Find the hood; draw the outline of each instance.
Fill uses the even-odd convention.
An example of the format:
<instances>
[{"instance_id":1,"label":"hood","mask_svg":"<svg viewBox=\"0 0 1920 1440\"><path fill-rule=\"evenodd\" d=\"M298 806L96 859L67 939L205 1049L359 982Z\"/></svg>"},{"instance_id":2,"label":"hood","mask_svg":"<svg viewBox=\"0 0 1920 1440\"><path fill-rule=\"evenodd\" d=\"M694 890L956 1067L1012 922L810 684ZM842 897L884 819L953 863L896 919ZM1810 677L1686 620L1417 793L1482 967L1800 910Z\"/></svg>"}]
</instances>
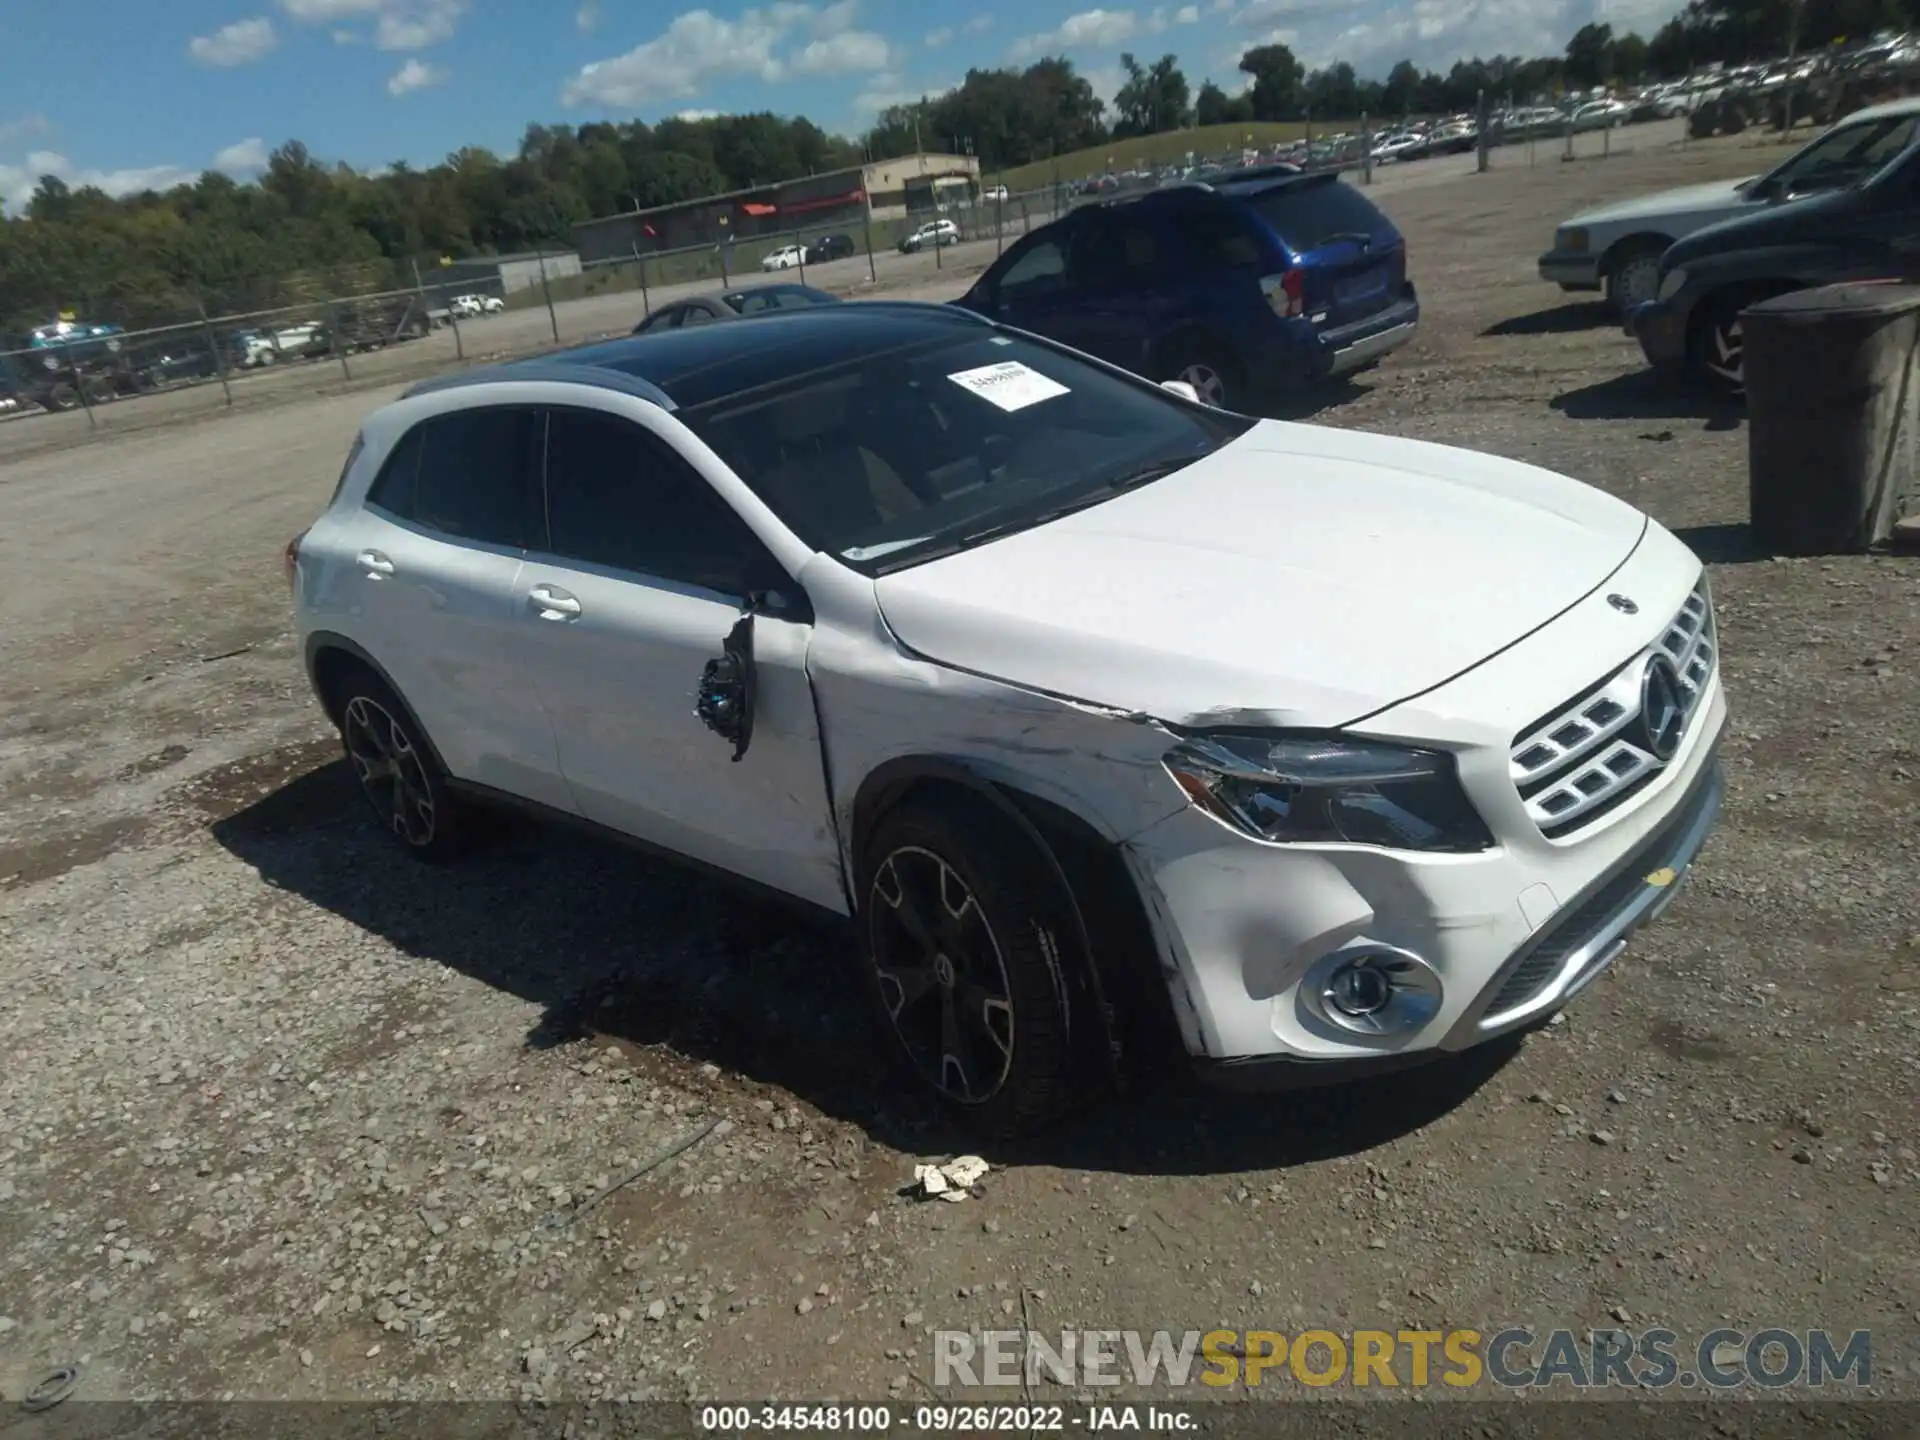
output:
<instances>
[{"instance_id":1,"label":"hood","mask_svg":"<svg viewBox=\"0 0 1920 1440\"><path fill-rule=\"evenodd\" d=\"M1508 647L1591 592L1632 553L1647 525L1642 513L1598 490L1554 473L1476 452L1351 431L1268 421L1218 452L1160 481L1051 523L878 579L875 592L886 621L903 644L931 660L1021 686L1181 724L1338 726L1425 691Z\"/></svg>"},{"instance_id":2,"label":"hood","mask_svg":"<svg viewBox=\"0 0 1920 1440\"><path fill-rule=\"evenodd\" d=\"M1859 211L1868 193L1859 187L1821 193L1741 214L1697 229L1671 247L1663 257L1663 269L1670 270L1710 256L1812 240L1834 244L1858 237L1858 232L1848 233L1843 227L1844 220Z\"/></svg>"},{"instance_id":3,"label":"hood","mask_svg":"<svg viewBox=\"0 0 1920 1440\"><path fill-rule=\"evenodd\" d=\"M1626 221L1660 220L1666 222L1697 218L1697 223L1708 223L1714 218L1746 203L1740 187L1752 182L1750 176L1747 180L1713 182L1680 187L1630 199L1583 212L1564 222L1563 228L1590 227Z\"/></svg>"}]
</instances>

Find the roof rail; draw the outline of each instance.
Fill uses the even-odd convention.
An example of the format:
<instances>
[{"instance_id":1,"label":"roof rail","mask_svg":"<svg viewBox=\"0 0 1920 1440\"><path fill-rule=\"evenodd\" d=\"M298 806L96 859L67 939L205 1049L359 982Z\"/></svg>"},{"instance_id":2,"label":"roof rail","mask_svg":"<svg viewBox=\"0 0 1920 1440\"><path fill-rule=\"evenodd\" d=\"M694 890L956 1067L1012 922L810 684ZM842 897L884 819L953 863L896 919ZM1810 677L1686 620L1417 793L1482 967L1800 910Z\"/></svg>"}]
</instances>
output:
<instances>
[{"instance_id":1,"label":"roof rail","mask_svg":"<svg viewBox=\"0 0 1920 1440\"><path fill-rule=\"evenodd\" d=\"M646 400L670 411L677 407L670 396L656 384L641 377L603 366L578 363L544 357L536 357L528 360L510 361L455 374L435 377L416 383L403 393L403 399L421 395L482 385L542 380L595 386Z\"/></svg>"}]
</instances>

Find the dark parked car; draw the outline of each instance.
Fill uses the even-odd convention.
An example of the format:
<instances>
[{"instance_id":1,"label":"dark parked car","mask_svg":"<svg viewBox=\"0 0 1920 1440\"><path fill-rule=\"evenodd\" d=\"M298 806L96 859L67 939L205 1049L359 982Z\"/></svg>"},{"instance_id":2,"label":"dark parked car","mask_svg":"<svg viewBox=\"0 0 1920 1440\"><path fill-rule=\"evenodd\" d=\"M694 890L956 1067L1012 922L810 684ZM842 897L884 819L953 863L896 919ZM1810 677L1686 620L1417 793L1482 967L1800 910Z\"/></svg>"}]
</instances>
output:
<instances>
[{"instance_id":1,"label":"dark parked car","mask_svg":"<svg viewBox=\"0 0 1920 1440\"><path fill-rule=\"evenodd\" d=\"M819 264L850 257L857 251L854 242L847 234L830 234L809 242L806 247L806 258L808 264Z\"/></svg>"},{"instance_id":2,"label":"dark parked car","mask_svg":"<svg viewBox=\"0 0 1920 1440\"><path fill-rule=\"evenodd\" d=\"M653 311L633 329L633 334L647 334L721 321L735 320L761 314L840 303L839 298L829 293L799 284L770 284L738 290L689 297L671 302Z\"/></svg>"},{"instance_id":3,"label":"dark parked car","mask_svg":"<svg viewBox=\"0 0 1920 1440\"><path fill-rule=\"evenodd\" d=\"M1367 368L1413 337L1420 312L1414 287L1407 277L1405 242L1387 217L1359 190L1330 174L1304 175L1263 167L1250 178L1175 186L1136 198L1088 205L1029 235L1010 249L957 304L1016 327L1039 333L1155 380L1184 379L1209 405L1241 410L1277 393Z\"/></svg>"},{"instance_id":4,"label":"dark parked car","mask_svg":"<svg viewBox=\"0 0 1920 1440\"><path fill-rule=\"evenodd\" d=\"M1667 249L1661 260L1657 299L1637 307L1628 326L1655 369L1688 376L1725 392L1738 393L1745 387L1741 311L1758 301L1793 290L1849 281L1920 279L1920 144L1911 144L1883 167L1849 188L1788 201L1698 230Z\"/></svg>"}]
</instances>

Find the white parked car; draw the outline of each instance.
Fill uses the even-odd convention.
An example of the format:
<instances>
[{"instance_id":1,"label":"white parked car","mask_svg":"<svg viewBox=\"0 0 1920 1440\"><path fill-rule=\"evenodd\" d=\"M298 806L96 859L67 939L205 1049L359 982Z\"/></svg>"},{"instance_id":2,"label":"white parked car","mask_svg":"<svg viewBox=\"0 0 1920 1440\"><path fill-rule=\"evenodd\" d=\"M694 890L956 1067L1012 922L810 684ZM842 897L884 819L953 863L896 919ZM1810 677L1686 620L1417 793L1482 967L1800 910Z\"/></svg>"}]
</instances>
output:
<instances>
[{"instance_id":1,"label":"white parked car","mask_svg":"<svg viewBox=\"0 0 1920 1440\"><path fill-rule=\"evenodd\" d=\"M502 312L505 308L503 300L498 297L473 294L466 294L454 298L449 305L450 311L457 317L464 318Z\"/></svg>"},{"instance_id":2,"label":"white parked car","mask_svg":"<svg viewBox=\"0 0 1920 1440\"><path fill-rule=\"evenodd\" d=\"M1572 216L1557 229L1552 249L1538 258L1539 275L1568 292L1605 290L1608 302L1624 319L1641 304L1657 298L1660 257L1673 242L1709 225L1754 212L1769 205L1858 183L1906 150L1920 121L1920 98L1911 98L1855 111L1765 174L1747 179L1694 184L1588 210Z\"/></svg>"},{"instance_id":3,"label":"white parked car","mask_svg":"<svg viewBox=\"0 0 1920 1440\"><path fill-rule=\"evenodd\" d=\"M981 198L984 203L997 203L1004 202L1010 197L1007 187L1001 183L982 188Z\"/></svg>"},{"instance_id":4,"label":"white parked car","mask_svg":"<svg viewBox=\"0 0 1920 1440\"><path fill-rule=\"evenodd\" d=\"M800 244L790 244L779 248L765 255L760 262L760 269L769 272L801 267L805 263L806 257L805 247Z\"/></svg>"},{"instance_id":5,"label":"white parked car","mask_svg":"<svg viewBox=\"0 0 1920 1440\"><path fill-rule=\"evenodd\" d=\"M237 361L244 368L258 368L293 359L305 358L322 329L318 322L306 322L269 331L250 332L239 338Z\"/></svg>"},{"instance_id":6,"label":"white parked car","mask_svg":"<svg viewBox=\"0 0 1920 1440\"><path fill-rule=\"evenodd\" d=\"M286 554L307 672L381 825L421 858L455 854L468 807L500 800L587 822L847 918L886 1045L955 1107L997 1131L1039 1124L1127 1067L1187 1059L1215 1078L1324 1081L1442 1055L1542 1023L1609 967L1637 926L1661 913L1716 819L1724 712L1713 611L1701 563L1677 538L1626 503L1570 479L1506 459L1392 437L1241 417L949 307L874 302L619 341L423 383L364 422L332 503Z\"/></svg>"}]
</instances>

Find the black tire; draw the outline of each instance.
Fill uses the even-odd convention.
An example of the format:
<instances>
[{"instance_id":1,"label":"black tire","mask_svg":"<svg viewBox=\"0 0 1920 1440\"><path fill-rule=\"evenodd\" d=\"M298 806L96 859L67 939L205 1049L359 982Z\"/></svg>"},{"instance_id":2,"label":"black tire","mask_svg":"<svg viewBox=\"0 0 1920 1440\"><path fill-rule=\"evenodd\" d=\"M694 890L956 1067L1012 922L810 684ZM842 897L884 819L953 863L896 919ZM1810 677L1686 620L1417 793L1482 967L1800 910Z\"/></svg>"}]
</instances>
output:
<instances>
[{"instance_id":1,"label":"black tire","mask_svg":"<svg viewBox=\"0 0 1920 1440\"><path fill-rule=\"evenodd\" d=\"M464 849L465 830L460 805L449 791L436 754L409 709L382 680L367 667L355 665L332 688L333 711L337 714L346 762L378 822L411 856L430 863L455 859Z\"/></svg>"},{"instance_id":2,"label":"black tire","mask_svg":"<svg viewBox=\"0 0 1920 1440\"><path fill-rule=\"evenodd\" d=\"M1689 368L1695 380L1713 393L1729 400L1745 396L1744 371L1744 340L1740 314L1747 307L1791 287L1777 287L1735 291L1707 298L1695 310L1689 337Z\"/></svg>"},{"instance_id":3,"label":"black tire","mask_svg":"<svg viewBox=\"0 0 1920 1440\"><path fill-rule=\"evenodd\" d=\"M1245 400L1244 372L1233 355L1222 347L1206 340L1175 341L1168 350L1159 380L1184 380L1193 386L1202 402L1224 410L1237 411Z\"/></svg>"},{"instance_id":4,"label":"black tire","mask_svg":"<svg viewBox=\"0 0 1920 1440\"><path fill-rule=\"evenodd\" d=\"M966 1125L1005 1138L1031 1133L1064 1115L1092 1093L1080 1054L1070 1042L1070 978L1063 967L1083 961L1067 952L1075 942L1071 903L1016 829L982 802L956 794L936 804L909 801L882 815L865 845L860 874L862 969L884 1043L901 1067L941 1097Z\"/></svg>"}]
</instances>

